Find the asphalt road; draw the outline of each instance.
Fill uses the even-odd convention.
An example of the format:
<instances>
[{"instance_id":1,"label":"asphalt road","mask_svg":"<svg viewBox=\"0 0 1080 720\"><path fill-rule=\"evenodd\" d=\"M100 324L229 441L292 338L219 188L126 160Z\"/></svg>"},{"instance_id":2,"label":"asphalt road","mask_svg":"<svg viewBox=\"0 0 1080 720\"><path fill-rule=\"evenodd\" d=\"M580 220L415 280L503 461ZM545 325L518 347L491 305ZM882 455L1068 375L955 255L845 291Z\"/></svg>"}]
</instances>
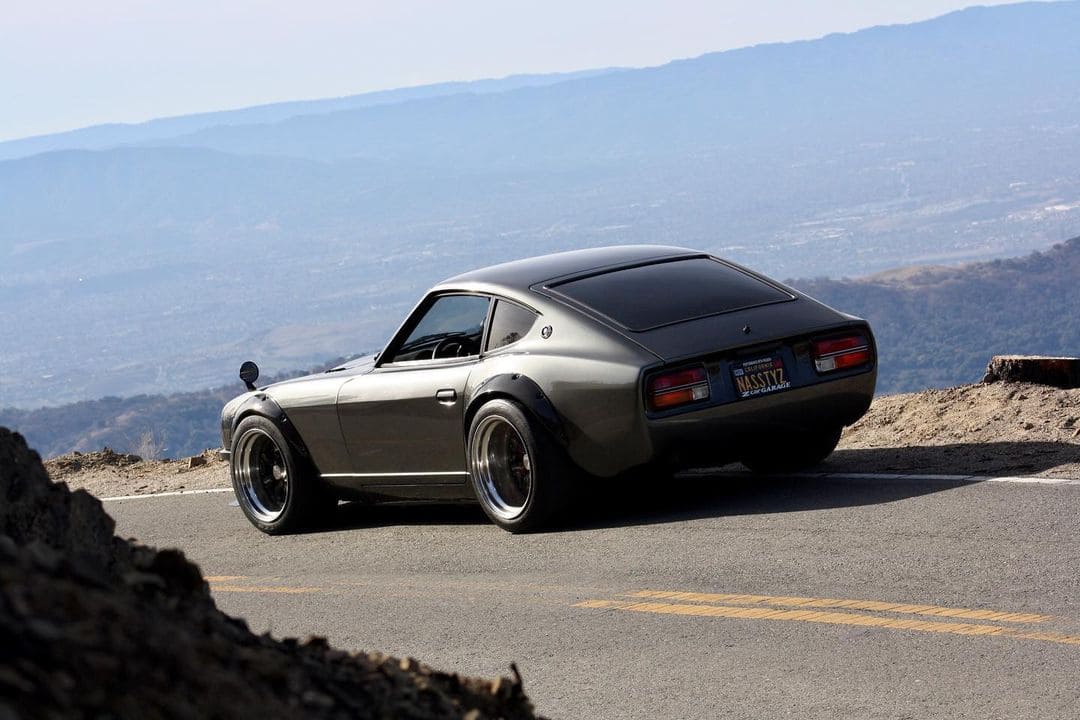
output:
<instances>
[{"instance_id":1,"label":"asphalt road","mask_svg":"<svg viewBox=\"0 0 1080 720\"><path fill-rule=\"evenodd\" d=\"M1075 718L1080 716L1080 483L1057 485L868 479L783 479L768 481L708 476L676 479L651 492L604 501L596 497L587 516L559 532L514 537L486 522L479 510L466 506L343 506L329 531L270 539L248 525L228 493L106 502L121 534L155 546L178 546L203 567L220 608L275 636L325 635L338 647L413 656L436 667L481 675L506 674L515 660L539 712L554 718Z\"/></svg>"}]
</instances>

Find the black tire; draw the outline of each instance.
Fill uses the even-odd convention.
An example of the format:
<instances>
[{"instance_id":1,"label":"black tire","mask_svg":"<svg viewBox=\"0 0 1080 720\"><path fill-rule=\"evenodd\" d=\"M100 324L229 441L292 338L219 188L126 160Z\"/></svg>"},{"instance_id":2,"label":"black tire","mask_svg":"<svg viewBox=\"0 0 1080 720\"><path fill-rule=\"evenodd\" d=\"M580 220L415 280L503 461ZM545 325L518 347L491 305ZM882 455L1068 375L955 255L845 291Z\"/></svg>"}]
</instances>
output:
<instances>
[{"instance_id":1,"label":"black tire","mask_svg":"<svg viewBox=\"0 0 1080 720\"><path fill-rule=\"evenodd\" d=\"M741 460L742 464L755 473L768 474L805 470L820 464L834 451L840 439L843 427L790 437L785 444L753 444L751 449Z\"/></svg>"},{"instance_id":2,"label":"black tire","mask_svg":"<svg viewBox=\"0 0 1080 720\"><path fill-rule=\"evenodd\" d=\"M576 473L564 452L543 428L515 403L502 399L495 399L482 406L471 420L467 444L467 463L473 490L483 510L492 521L504 529L515 533L536 530L546 526L559 514L567 501L567 491Z\"/></svg>"},{"instance_id":3,"label":"black tire","mask_svg":"<svg viewBox=\"0 0 1080 720\"><path fill-rule=\"evenodd\" d=\"M276 425L268 419L260 416L249 416L240 422L235 432L232 446L231 469L232 484L240 507L250 522L261 531L273 535L289 533L312 528L326 521L337 503L337 499L319 482L311 465L293 451Z\"/></svg>"}]
</instances>

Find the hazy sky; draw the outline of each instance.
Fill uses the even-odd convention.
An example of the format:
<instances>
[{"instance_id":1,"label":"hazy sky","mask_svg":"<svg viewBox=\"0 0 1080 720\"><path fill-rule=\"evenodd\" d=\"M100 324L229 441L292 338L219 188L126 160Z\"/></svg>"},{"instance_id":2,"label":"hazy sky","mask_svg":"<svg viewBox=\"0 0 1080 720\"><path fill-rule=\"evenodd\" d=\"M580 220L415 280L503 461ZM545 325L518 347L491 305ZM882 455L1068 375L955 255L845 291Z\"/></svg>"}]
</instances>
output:
<instances>
[{"instance_id":1,"label":"hazy sky","mask_svg":"<svg viewBox=\"0 0 1080 720\"><path fill-rule=\"evenodd\" d=\"M286 100L327 97L431 82L614 66L647 66L713 51L929 18L976 3L961 0L603 0L309 0L0 0L0 140L107 122L135 122L151 118Z\"/></svg>"}]
</instances>

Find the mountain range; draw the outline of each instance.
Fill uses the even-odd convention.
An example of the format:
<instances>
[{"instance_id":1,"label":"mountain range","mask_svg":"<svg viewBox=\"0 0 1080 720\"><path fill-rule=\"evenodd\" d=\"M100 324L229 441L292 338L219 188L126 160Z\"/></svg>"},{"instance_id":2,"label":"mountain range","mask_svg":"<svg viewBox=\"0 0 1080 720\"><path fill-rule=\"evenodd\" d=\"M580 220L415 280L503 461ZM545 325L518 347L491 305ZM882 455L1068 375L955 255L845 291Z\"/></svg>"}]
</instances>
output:
<instances>
[{"instance_id":1,"label":"mountain range","mask_svg":"<svg viewBox=\"0 0 1080 720\"><path fill-rule=\"evenodd\" d=\"M0 144L0 330L0 404L27 408L111 396L169 393L221 385L250 356L271 374L378 347L429 284L468 268L558 249L654 241L709 250L778 277L861 276L912 263L968 261L1020 255L1080 234L1080 79L1079 2L1055 2L972 8L920 23L715 53L654 68L601 70L437 86L88 129Z\"/></svg>"},{"instance_id":2,"label":"mountain range","mask_svg":"<svg viewBox=\"0 0 1080 720\"><path fill-rule=\"evenodd\" d=\"M99 149L164 140L216 127L273 123L304 115L317 115L464 93L477 94L496 93L526 87L537 87L619 71L620 67L575 72L510 76L505 78L462 82L450 82L380 91L335 98L274 103L232 110L227 110L156 119L140 123L116 123L94 126L63 132L0 142L0 161L65 149Z\"/></svg>"}]
</instances>

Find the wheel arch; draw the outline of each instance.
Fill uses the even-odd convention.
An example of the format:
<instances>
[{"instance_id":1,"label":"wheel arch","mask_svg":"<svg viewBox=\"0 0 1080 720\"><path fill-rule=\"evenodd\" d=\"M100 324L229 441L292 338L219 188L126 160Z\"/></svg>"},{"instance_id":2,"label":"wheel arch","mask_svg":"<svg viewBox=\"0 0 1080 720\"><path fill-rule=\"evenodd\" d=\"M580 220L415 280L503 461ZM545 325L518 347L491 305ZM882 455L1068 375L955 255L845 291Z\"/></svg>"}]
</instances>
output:
<instances>
[{"instance_id":1,"label":"wheel arch","mask_svg":"<svg viewBox=\"0 0 1080 720\"><path fill-rule=\"evenodd\" d=\"M230 438L235 440L237 427L245 418L255 416L263 417L273 423L283 435L290 447L300 459L308 463L318 472L317 467L311 454L295 426L290 420L284 409L272 398L265 394L259 393L250 397L238 409L233 419L232 424Z\"/></svg>"},{"instance_id":2,"label":"wheel arch","mask_svg":"<svg viewBox=\"0 0 1080 720\"><path fill-rule=\"evenodd\" d=\"M479 385L472 394L466 406L463 419L463 436L468 437L469 429L476 413L484 404L494 399L504 399L512 401L519 405L545 428L556 442L564 448L567 444L567 437L563 423L552 402L535 381L528 377L519 373L510 373L492 376Z\"/></svg>"}]
</instances>

